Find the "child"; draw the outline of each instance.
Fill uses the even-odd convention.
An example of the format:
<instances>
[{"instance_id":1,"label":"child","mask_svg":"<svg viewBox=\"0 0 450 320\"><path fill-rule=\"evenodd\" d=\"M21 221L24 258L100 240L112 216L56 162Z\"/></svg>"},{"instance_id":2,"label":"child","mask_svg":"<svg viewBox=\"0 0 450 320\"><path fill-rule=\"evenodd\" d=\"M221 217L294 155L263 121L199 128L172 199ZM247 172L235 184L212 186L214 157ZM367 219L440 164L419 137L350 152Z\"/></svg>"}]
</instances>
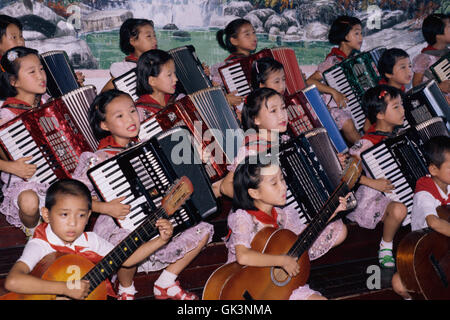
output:
<instances>
[{"instance_id":1,"label":"child","mask_svg":"<svg viewBox=\"0 0 450 320\"><path fill-rule=\"evenodd\" d=\"M347 98L335 89L328 86L322 83L323 78L322 73L335 65L343 61L359 51L363 42L361 21L357 17L339 16L332 24L328 36L329 42L339 46L334 47L323 62L318 67L317 71L310 76L307 80L308 85L315 85L320 92L329 94L323 98L325 101L330 100L329 105L330 112L338 127L342 131L345 138L352 144L359 140L361 136L356 129L355 125L351 116L350 112L344 109L346 105ZM334 101L329 99L330 94Z\"/></svg>"},{"instance_id":2,"label":"child","mask_svg":"<svg viewBox=\"0 0 450 320\"><path fill-rule=\"evenodd\" d=\"M296 258L286 255L278 255L262 253L251 248L251 243L256 234L266 226L288 229L298 235L305 229L306 225L301 223L297 212L289 207L282 209L286 202L286 185L279 166L268 159L252 156L247 158L236 168L233 186L234 187L233 210L228 217L228 225L231 232L225 243L228 250L228 264L236 260L240 265L265 267L274 266L282 267L290 276L296 276L300 271ZM316 240L308 252L310 259L316 259L323 255L333 247L343 242L346 235L343 222L339 220L328 225ZM294 290L290 296L290 300L308 300L326 299L317 292L305 285ZM346 209L346 198L340 198L340 204L335 213Z\"/></svg>"},{"instance_id":3,"label":"child","mask_svg":"<svg viewBox=\"0 0 450 320\"><path fill-rule=\"evenodd\" d=\"M404 204L390 200L381 192L391 192L394 188L390 181L382 178L376 179L372 179L362 174L360 181L360 186L355 194L358 204L354 211L350 212L346 217L362 227L372 229L382 220L384 224L383 233L378 254L380 265L385 268L395 268L395 262L392 251L392 242L396 232L407 214L407 209ZM401 92L399 89L385 85L379 85L368 90L363 97L363 107L365 108L368 120L373 124L363 137L350 150L350 154L359 158L361 153L376 144L389 137L394 136L398 127L403 125L404 118L404 110L402 104Z\"/></svg>"},{"instance_id":4,"label":"child","mask_svg":"<svg viewBox=\"0 0 450 320\"><path fill-rule=\"evenodd\" d=\"M123 22L119 31L120 37L120 48L123 53L127 55L123 61L111 64L110 69L111 78L101 91L103 92L114 88L112 81L113 79L118 77L136 67L137 62L140 56L145 52L149 50L157 49L157 40L153 22L153 20L129 18Z\"/></svg>"},{"instance_id":5,"label":"child","mask_svg":"<svg viewBox=\"0 0 450 320\"><path fill-rule=\"evenodd\" d=\"M252 66L251 76L252 82L252 86L253 90L263 87L271 88L278 92L279 94L284 95L286 90L286 81L284 69L283 64L272 58L268 57L264 57L255 61Z\"/></svg>"},{"instance_id":6,"label":"child","mask_svg":"<svg viewBox=\"0 0 450 320\"><path fill-rule=\"evenodd\" d=\"M401 49L397 48L392 48L384 51L378 62L378 69L382 77L379 84L386 84L394 87L401 90L403 92L405 92L406 88L405 86L410 85L413 75L411 63L409 56L407 52Z\"/></svg>"},{"instance_id":7,"label":"child","mask_svg":"<svg viewBox=\"0 0 450 320\"><path fill-rule=\"evenodd\" d=\"M25 42L22 33L23 27L20 21L16 18L5 15L0 15L0 58L10 49L15 47L24 46Z\"/></svg>"},{"instance_id":8,"label":"child","mask_svg":"<svg viewBox=\"0 0 450 320\"><path fill-rule=\"evenodd\" d=\"M414 74L412 83L414 87L420 85L421 83L433 78L433 77L429 68L432 65L443 56L449 52L447 47L450 43L450 18L448 15L440 14L431 14L424 19L422 26L422 32L425 39L428 44L413 60L413 70ZM444 94L450 94L450 80L447 80L440 83L439 86L441 90Z\"/></svg>"},{"instance_id":9,"label":"child","mask_svg":"<svg viewBox=\"0 0 450 320\"><path fill-rule=\"evenodd\" d=\"M431 176L426 176L419 179L416 184L415 194L413 200L413 206L411 218L411 229L414 231L429 227L429 228L450 238L450 223L437 215L436 207L443 206L450 204L450 191L449 187L450 181L450 137L444 136L438 136L432 138L424 144L424 153L428 163L428 169ZM402 282L398 273L393 276L392 283L394 291L406 299L412 299Z\"/></svg>"},{"instance_id":10,"label":"child","mask_svg":"<svg viewBox=\"0 0 450 320\"><path fill-rule=\"evenodd\" d=\"M136 94L140 97L136 102L137 108L144 113L144 120L165 107L169 102L176 89L176 84L178 80L175 71L176 71L174 61L171 55L164 51L157 49L144 52L138 60L137 69L137 83Z\"/></svg>"},{"instance_id":11,"label":"child","mask_svg":"<svg viewBox=\"0 0 450 320\"><path fill-rule=\"evenodd\" d=\"M138 113L131 97L119 90L110 90L98 95L91 105L89 113L90 122L94 133L100 140L98 150L94 153L86 152L81 155L79 163L72 177L82 181L93 191L93 186L89 181L86 174L89 168L109 158L126 149L130 142L135 141L140 129L140 123ZM176 280L178 275L198 254L205 245L212 240L213 226L204 221L180 234L162 248L154 253L140 265L140 269L149 272L166 268L154 284L154 293L156 299L192 300L197 298L194 294L184 291ZM94 226L94 232L114 244L118 243L129 234L128 230L118 227L113 218L122 219L130 212L130 206L121 203L126 197L121 197L109 202L93 201L93 211L101 213ZM136 268L127 269L127 275L119 285L119 294L132 300L135 292L133 281Z\"/></svg>"},{"instance_id":12,"label":"child","mask_svg":"<svg viewBox=\"0 0 450 320\"><path fill-rule=\"evenodd\" d=\"M40 224L35 233L34 237L26 245L22 255L14 265L6 278L5 287L10 291L22 294L52 294L65 296L76 299L83 299L87 297L89 288L89 280L80 281L80 286L69 286L67 282L59 281L44 280L29 274L42 258L51 253L56 251L76 254L89 259L92 263L98 263L114 246L93 232L83 232L90 216L92 200L88 188L81 182L71 179L64 179L54 183L48 188L44 206L41 210L45 223ZM140 247L124 262L122 266L133 266L167 243L172 235L173 228L170 222L164 219L159 219L155 225L159 228L160 236L149 241ZM75 247L83 247L82 251L76 251ZM109 290L110 295L115 294Z\"/></svg>"},{"instance_id":13,"label":"child","mask_svg":"<svg viewBox=\"0 0 450 320\"><path fill-rule=\"evenodd\" d=\"M240 58L247 57L257 49L257 39L255 31L250 21L240 18L232 21L223 29L217 31L216 36L219 46L228 51L231 54L226 58L224 62L216 64L211 67L211 74L212 80L215 85L223 85L222 81L218 71L219 68ZM237 91L227 94L227 99L231 106L238 106L243 102L244 98L236 95Z\"/></svg>"},{"instance_id":14,"label":"child","mask_svg":"<svg viewBox=\"0 0 450 320\"><path fill-rule=\"evenodd\" d=\"M5 52L0 62L5 71L0 74L0 87L6 99L0 111L0 124L4 124L26 111L39 106L41 95L46 92L46 74L41 63L40 56L36 50L24 47L15 47ZM0 170L3 171L1 178L4 184L2 190L4 199L0 207L0 211L6 216L6 220L11 224L22 229L27 236L31 236L40 219L39 209L43 204L45 192L49 185L26 180L33 176L36 171L36 165L28 162L33 160L31 156L27 156L14 161L0 160Z\"/></svg>"}]
</instances>

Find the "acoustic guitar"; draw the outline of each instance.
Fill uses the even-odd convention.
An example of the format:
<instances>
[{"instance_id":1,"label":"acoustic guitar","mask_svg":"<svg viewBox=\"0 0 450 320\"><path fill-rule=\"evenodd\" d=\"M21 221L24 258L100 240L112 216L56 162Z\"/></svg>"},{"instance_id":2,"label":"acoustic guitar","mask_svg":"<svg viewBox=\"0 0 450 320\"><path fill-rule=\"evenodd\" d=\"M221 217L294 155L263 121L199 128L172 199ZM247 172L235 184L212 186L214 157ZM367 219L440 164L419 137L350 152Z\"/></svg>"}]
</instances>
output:
<instances>
[{"instance_id":1,"label":"acoustic guitar","mask_svg":"<svg viewBox=\"0 0 450 320\"><path fill-rule=\"evenodd\" d=\"M430 300L450 300L450 238L429 228L412 232L405 236L400 243L397 252L397 268L402 281L407 289L414 298ZM440 206L437 211L440 218L450 222L450 210L449 206L444 207Z\"/></svg>"},{"instance_id":2,"label":"acoustic guitar","mask_svg":"<svg viewBox=\"0 0 450 320\"><path fill-rule=\"evenodd\" d=\"M203 293L203 300L240 300L244 299L265 300L287 300L293 291L306 283L309 277L310 265L308 250L326 226L329 220L339 205L339 198L347 195L356 183L362 171L362 166L359 160L354 159L345 173L339 185L321 209L299 236L286 229L276 229L272 227L265 227L256 234L251 244L251 249L267 254L281 255L285 254L296 258L300 267L300 273L294 277L290 277L281 267L261 267L243 266L235 262L223 265L211 275L206 284Z\"/></svg>"},{"instance_id":3,"label":"acoustic guitar","mask_svg":"<svg viewBox=\"0 0 450 320\"><path fill-rule=\"evenodd\" d=\"M193 192L193 186L191 182L187 177L184 176L176 181L166 194L162 201L162 206L152 214L147 217L143 222L113 249L96 265L82 256L55 252L44 257L35 267L30 274L45 280L58 281L64 281L89 280L90 284L89 293L87 300L106 300L107 295L105 280L115 273L128 258L144 243L157 236L159 232L155 224L158 219L163 218L167 219L180 208ZM59 297L55 295L34 295L19 294L10 292L0 297L0 300L54 300ZM74 267L78 270L80 277L74 277Z\"/></svg>"}]
</instances>

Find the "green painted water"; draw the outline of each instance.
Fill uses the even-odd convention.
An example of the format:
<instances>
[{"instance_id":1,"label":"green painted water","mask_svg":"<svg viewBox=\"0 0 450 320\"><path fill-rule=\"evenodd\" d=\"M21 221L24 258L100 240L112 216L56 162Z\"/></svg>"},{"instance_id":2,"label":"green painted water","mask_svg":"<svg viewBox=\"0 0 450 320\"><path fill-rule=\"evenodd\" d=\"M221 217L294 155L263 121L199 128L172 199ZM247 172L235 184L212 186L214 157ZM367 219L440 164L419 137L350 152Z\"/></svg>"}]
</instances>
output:
<instances>
[{"instance_id":1,"label":"green painted water","mask_svg":"<svg viewBox=\"0 0 450 320\"><path fill-rule=\"evenodd\" d=\"M203 31L205 30L189 31L191 38L178 38L172 36L172 31L162 30L157 30L158 47L163 50L167 50L189 44L192 44L195 48L199 59L210 66L214 64L222 61L228 56L228 52L219 47L215 38L215 30ZM99 69L109 69L111 63L124 60L125 55L120 51L119 44L119 31L114 31L95 33L84 35L80 38L85 39L94 56L99 62ZM318 42L314 41L310 42L285 43L280 41L273 41L269 39L267 35L258 35L258 51L266 47L283 46L288 46L294 49L300 65L316 65L323 61L327 53L330 51L331 45L326 42Z\"/></svg>"}]
</instances>

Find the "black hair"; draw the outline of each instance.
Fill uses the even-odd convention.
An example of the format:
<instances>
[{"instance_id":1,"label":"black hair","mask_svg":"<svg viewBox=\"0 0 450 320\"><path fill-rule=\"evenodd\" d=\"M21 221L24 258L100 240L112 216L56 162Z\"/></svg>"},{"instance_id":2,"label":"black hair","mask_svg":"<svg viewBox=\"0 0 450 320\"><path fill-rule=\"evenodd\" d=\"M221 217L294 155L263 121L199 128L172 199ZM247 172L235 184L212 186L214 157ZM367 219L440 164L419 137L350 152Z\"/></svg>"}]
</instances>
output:
<instances>
[{"instance_id":1,"label":"black hair","mask_svg":"<svg viewBox=\"0 0 450 320\"><path fill-rule=\"evenodd\" d=\"M252 65L251 76L252 86L254 90L260 87L260 84L264 84L267 80L270 73L274 71L284 70L283 64L273 58L269 57L264 57L254 61Z\"/></svg>"},{"instance_id":2,"label":"black hair","mask_svg":"<svg viewBox=\"0 0 450 320\"><path fill-rule=\"evenodd\" d=\"M393 69L396 63L399 59L405 58L409 58L409 54L405 51L402 49L396 48L392 48L384 51L378 62L378 70L382 77L386 79L387 80L386 74L393 74Z\"/></svg>"},{"instance_id":3,"label":"black hair","mask_svg":"<svg viewBox=\"0 0 450 320\"><path fill-rule=\"evenodd\" d=\"M368 119L372 124L376 123L378 113L385 113L388 103L387 97L391 99L399 96L403 97L402 91L400 89L387 85L378 85L366 91L362 99L362 106L365 113Z\"/></svg>"},{"instance_id":4,"label":"black hair","mask_svg":"<svg viewBox=\"0 0 450 320\"><path fill-rule=\"evenodd\" d=\"M242 121L242 126L244 130L252 129L259 130L258 126L254 122L255 118L258 114L263 104L267 107L267 100L271 97L277 95L284 101L283 96L273 89L264 87L256 89L249 94L246 99L243 108L241 117Z\"/></svg>"},{"instance_id":5,"label":"black hair","mask_svg":"<svg viewBox=\"0 0 450 320\"><path fill-rule=\"evenodd\" d=\"M136 50L130 43L130 39L133 38L137 39L139 35L139 28L146 25L150 25L154 29L154 24L152 20L145 19L141 19L129 18L123 22L120 28L119 35L120 33L120 47L121 51L127 55L132 53Z\"/></svg>"},{"instance_id":6,"label":"black hair","mask_svg":"<svg viewBox=\"0 0 450 320\"><path fill-rule=\"evenodd\" d=\"M445 28L445 20L450 18L450 15L446 14L431 14L426 17L423 22L422 27L422 33L424 38L429 45L434 45L436 42L436 36L444 34Z\"/></svg>"},{"instance_id":7,"label":"black hair","mask_svg":"<svg viewBox=\"0 0 450 320\"><path fill-rule=\"evenodd\" d=\"M345 38L351 30L355 25L362 25L361 20L355 17L344 15L340 16L334 20L331 26L328 34L328 38L329 42L335 45L339 45L343 42L348 42Z\"/></svg>"},{"instance_id":8,"label":"black hair","mask_svg":"<svg viewBox=\"0 0 450 320\"><path fill-rule=\"evenodd\" d=\"M221 47L231 53L237 52L237 48L233 45L232 44L230 40L231 37L236 38L238 33L240 29L243 25L250 24L251 26L251 21L241 18L239 18L234 20L227 24L227 26L223 29L218 30L216 34L216 39ZM225 34L225 38L224 40L224 36Z\"/></svg>"},{"instance_id":9,"label":"black hair","mask_svg":"<svg viewBox=\"0 0 450 320\"><path fill-rule=\"evenodd\" d=\"M12 24L17 26L21 32L23 30L23 26L21 22L16 18L6 15L0 15L0 42L2 42L2 37L6 34L6 30L8 26Z\"/></svg>"},{"instance_id":10,"label":"black hair","mask_svg":"<svg viewBox=\"0 0 450 320\"><path fill-rule=\"evenodd\" d=\"M112 89L107 91L103 92L96 96L90 106L88 116L89 122L92 130L95 136L99 140L111 134L111 133L102 129L100 125L106 118L106 109L110 102L114 99L122 95L126 95L133 101L131 97L126 93L116 89Z\"/></svg>"},{"instance_id":11,"label":"black hair","mask_svg":"<svg viewBox=\"0 0 450 320\"><path fill-rule=\"evenodd\" d=\"M88 188L85 184L78 180L72 179L61 179L51 184L46 193L45 202L45 206L49 211L56 204L57 200L57 196L61 195L65 195L80 196L85 198L88 204L88 209L91 210L92 206L92 201L91 194Z\"/></svg>"},{"instance_id":12,"label":"black hair","mask_svg":"<svg viewBox=\"0 0 450 320\"><path fill-rule=\"evenodd\" d=\"M450 136L436 136L429 139L423 146L424 154L428 166L434 164L438 169L445 161L445 155L447 152L450 156Z\"/></svg>"},{"instance_id":13,"label":"black hair","mask_svg":"<svg viewBox=\"0 0 450 320\"><path fill-rule=\"evenodd\" d=\"M149 94L153 93L153 89L148 82L149 76L156 77L160 74L163 65L165 65L169 61L174 59L170 54L165 51L158 49L153 49L155 50L150 50L144 53L139 57L137 65L137 84L136 93L139 97L144 94Z\"/></svg>"},{"instance_id":14,"label":"black hair","mask_svg":"<svg viewBox=\"0 0 450 320\"><path fill-rule=\"evenodd\" d=\"M235 211L239 209L250 210L258 210L254 205L254 200L248 192L248 189L256 189L259 187L261 180L261 169L269 166L273 164L278 164L275 158L268 154L263 152L256 155L248 156L236 167L233 177L233 210Z\"/></svg>"},{"instance_id":15,"label":"black hair","mask_svg":"<svg viewBox=\"0 0 450 320\"><path fill-rule=\"evenodd\" d=\"M32 54L36 55L40 60L41 58L37 50L25 47L20 46L12 48L5 52L0 61L2 68L3 72L0 73L0 98L14 97L18 94L17 89L11 85L11 80L17 79L20 68L20 64L21 58Z\"/></svg>"}]
</instances>

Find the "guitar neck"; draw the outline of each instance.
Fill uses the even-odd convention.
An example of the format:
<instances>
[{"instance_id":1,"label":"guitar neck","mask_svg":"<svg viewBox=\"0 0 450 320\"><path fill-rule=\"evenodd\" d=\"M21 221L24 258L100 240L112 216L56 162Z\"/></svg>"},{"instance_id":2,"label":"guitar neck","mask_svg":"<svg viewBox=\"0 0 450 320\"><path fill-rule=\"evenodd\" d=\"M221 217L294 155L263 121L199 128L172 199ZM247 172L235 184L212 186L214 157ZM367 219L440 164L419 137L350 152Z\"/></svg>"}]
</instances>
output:
<instances>
[{"instance_id":1,"label":"guitar neck","mask_svg":"<svg viewBox=\"0 0 450 320\"><path fill-rule=\"evenodd\" d=\"M150 240L159 234L159 232L155 224L159 218L168 218L163 208L159 208L153 215L149 215L142 223L114 248L94 267L81 279L86 280L90 280L90 285L89 292L91 292L102 282L117 271L122 265L141 245Z\"/></svg>"},{"instance_id":2,"label":"guitar neck","mask_svg":"<svg viewBox=\"0 0 450 320\"><path fill-rule=\"evenodd\" d=\"M291 248L288 253L288 255L298 258L306 251L311 247L314 242L327 225L328 221L340 204L339 197L343 197L348 194L349 190L348 186L345 182L341 182L334 192L321 209L305 229L299 236L297 240Z\"/></svg>"}]
</instances>

